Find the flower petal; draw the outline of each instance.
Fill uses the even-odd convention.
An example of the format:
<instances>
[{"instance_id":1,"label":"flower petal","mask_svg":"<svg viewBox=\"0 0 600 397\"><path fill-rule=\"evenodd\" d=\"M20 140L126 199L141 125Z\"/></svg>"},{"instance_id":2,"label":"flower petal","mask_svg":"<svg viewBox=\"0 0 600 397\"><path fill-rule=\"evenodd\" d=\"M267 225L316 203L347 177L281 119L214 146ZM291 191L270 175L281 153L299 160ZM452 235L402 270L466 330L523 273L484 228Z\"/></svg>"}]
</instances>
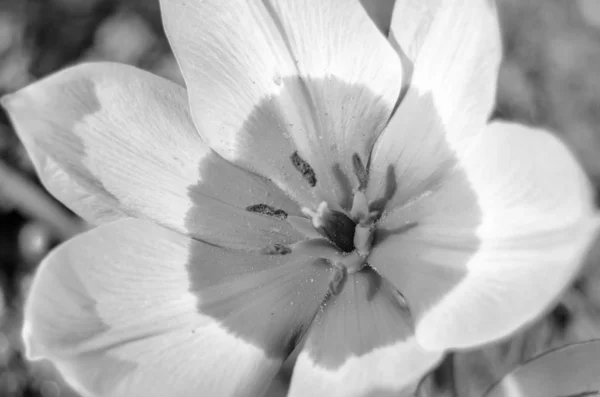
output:
<instances>
[{"instance_id":1,"label":"flower petal","mask_svg":"<svg viewBox=\"0 0 600 397\"><path fill-rule=\"evenodd\" d=\"M194 121L208 144L225 158L267 177L305 206L314 207L322 200L346 203L349 194L345 179L353 179L352 154L357 153L366 165L374 141L385 125L396 103L402 82L402 68L398 56L371 20L358 0L324 0L316 7L308 1L271 0L259 2L206 0L202 1L163 1L162 5L164 24L187 84ZM306 164L313 171L308 174L297 169L307 169Z\"/></svg>"},{"instance_id":2,"label":"flower petal","mask_svg":"<svg viewBox=\"0 0 600 397\"><path fill-rule=\"evenodd\" d=\"M87 220L97 223L129 216L152 219L170 228L209 242L235 248L258 249L277 242L288 243L300 238L287 223L275 218L247 211L248 206L263 204L292 213L300 214L299 209L276 187L262 178L244 171L228 163L210 149L199 137L189 117L185 90L171 82L129 66L114 64L85 64L68 69L32 85L4 99L4 103L21 138L31 156L42 181L51 193Z\"/></svg>"},{"instance_id":3,"label":"flower petal","mask_svg":"<svg viewBox=\"0 0 600 397\"><path fill-rule=\"evenodd\" d=\"M48 358L57 364L67 380L86 395L103 396L255 396L264 392L284 359L313 318L327 290L330 275L327 267L293 254L272 256L240 254L196 241L148 222L128 219L101 226L75 238L57 249L45 260L34 281L25 310L24 337L28 358Z\"/></svg>"},{"instance_id":4,"label":"flower petal","mask_svg":"<svg viewBox=\"0 0 600 397\"><path fill-rule=\"evenodd\" d=\"M500 29L496 8L495 0L397 0L395 4L390 35L414 65L411 83L411 89L422 95L432 94L434 108L428 110L436 110L447 127L450 141L463 139L462 135L473 130L465 127L472 125L478 126L487 120L494 106L497 79L502 53Z\"/></svg>"},{"instance_id":5,"label":"flower petal","mask_svg":"<svg viewBox=\"0 0 600 397\"><path fill-rule=\"evenodd\" d=\"M349 276L343 289L338 296L331 296L323 306L310 328L304 348L300 354L294 369L289 397L313 395L348 397L352 396L391 395L397 396L398 392L412 385L441 359L442 352L426 352L415 342L410 315L402 305L399 296L393 287L372 270L365 270Z\"/></svg>"},{"instance_id":6,"label":"flower petal","mask_svg":"<svg viewBox=\"0 0 600 397\"><path fill-rule=\"evenodd\" d=\"M389 33L391 25L391 21L394 7L395 0L359 0L373 21L382 33L387 36Z\"/></svg>"},{"instance_id":7,"label":"flower petal","mask_svg":"<svg viewBox=\"0 0 600 397\"><path fill-rule=\"evenodd\" d=\"M413 64L412 76L409 88L388 126L375 145L371 166L373 183L371 190L380 189L380 185L385 182L387 166L395 164L397 169L405 170L398 183L420 184L436 182L439 172L454 165L455 153L459 153L468 148L490 116L495 99L497 79L501 57L500 29L493 0L396 0L390 36ZM374 191L370 194L376 198L382 191ZM412 193L410 189L403 189L404 194Z\"/></svg>"},{"instance_id":8,"label":"flower petal","mask_svg":"<svg viewBox=\"0 0 600 397\"><path fill-rule=\"evenodd\" d=\"M379 242L368 261L392 282L407 297L411 310L417 317L416 337L420 344L434 350L474 346L503 337L539 316L558 296L578 271L584 255L598 228L599 219L594 210L590 184L576 160L562 142L544 131L515 124L495 122L484 131L461 160L458 168L429 194L391 212L380 224L388 233L380 232ZM401 229L407 223L414 227Z\"/></svg>"}]
</instances>

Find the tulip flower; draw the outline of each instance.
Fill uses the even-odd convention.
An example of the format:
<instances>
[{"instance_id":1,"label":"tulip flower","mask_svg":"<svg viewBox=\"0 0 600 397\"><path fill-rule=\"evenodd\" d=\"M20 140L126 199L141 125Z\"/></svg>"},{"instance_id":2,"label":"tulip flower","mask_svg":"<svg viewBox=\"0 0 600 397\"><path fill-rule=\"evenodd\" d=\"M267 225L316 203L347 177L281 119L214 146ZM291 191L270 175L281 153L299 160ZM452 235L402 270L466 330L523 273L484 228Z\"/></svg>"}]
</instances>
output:
<instances>
[{"instance_id":1,"label":"tulip flower","mask_svg":"<svg viewBox=\"0 0 600 397\"><path fill-rule=\"evenodd\" d=\"M44 260L35 276L25 309L24 338L28 358L51 360L72 386L85 396L260 396L291 352L301 347L292 375L289 396L344 396L396 395L431 370L448 350L476 346L505 337L530 323L548 309L576 274L598 226L588 179L569 149L551 133L519 124L490 120L501 57L500 35L495 6L491 0L397 0L389 29L378 29L359 1L337 0L303 1L162 0L161 9L165 29L186 83L185 88L134 67L107 63L82 64L63 70L2 99L45 187L64 204L96 227L60 245Z\"/></svg>"}]
</instances>

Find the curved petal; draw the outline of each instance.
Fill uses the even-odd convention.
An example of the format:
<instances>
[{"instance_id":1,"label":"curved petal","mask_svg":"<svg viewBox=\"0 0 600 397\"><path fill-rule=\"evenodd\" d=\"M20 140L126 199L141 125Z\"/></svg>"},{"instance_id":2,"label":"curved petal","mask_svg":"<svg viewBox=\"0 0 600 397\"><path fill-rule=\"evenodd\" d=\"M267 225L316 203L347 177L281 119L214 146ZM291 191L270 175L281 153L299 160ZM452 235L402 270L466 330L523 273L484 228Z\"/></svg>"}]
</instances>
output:
<instances>
[{"instance_id":1,"label":"curved petal","mask_svg":"<svg viewBox=\"0 0 600 397\"><path fill-rule=\"evenodd\" d=\"M431 94L433 110L437 111L446 127L449 141L455 144L464 139L463 134L476 130L467 127L471 125L478 127L489 118L494 104L498 74L502 53L501 36L495 0L397 0L395 3L390 36L414 64L411 87L419 96Z\"/></svg>"},{"instance_id":2,"label":"curved petal","mask_svg":"<svg viewBox=\"0 0 600 397\"><path fill-rule=\"evenodd\" d=\"M257 255L241 254L204 244L145 221L128 219L101 226L75 238L58 248L45 260L35 278L25 309L24 337L28 358L47 358L54 362L71 384L86 395L103 396L256 396L265 391L282 362L315 314L327 290L330 276L327 267L295 255Z\"/></svg>"},{"instance_id":3,"label":"curved petal","mask_svg":"<svg viewBox=\"0 0 600 397\"><path fill-rule=\"evenodd\" d=\"M402 82L402 68L398 56L368 16L358 0L323 0L318 7L307 1L266 0L258 2L205 0L201 1L161 1L165 28L185 78L190 98L193 119L208 144L225 158L268 177L305 206L316 206L322 199L346 203L349 194L344 177L357 185L353 175L352 154L357 153L366 165L374 141L385 125L396 103Z\"/></svg>"},{"instance_id":4,"label":"curved petal","mask_svg":"<svg viewBox=\"0 0 600 397\"><path fill-rule=\"evenodd\" d=\"M402 305L398 293L374 271L368 269L349 276L343 289L339 295L331 296L323 306L310 328L304 348L299 356L294 369L289 397L310 395L347 397L352 396L396 396L404 389L411 386L440 360L443 352L426 352L415 342L410 315Z\"/></svg>"},{"instance_id":5,"label":"curved petal","mask_svg":"<svg viewBox=\"0 0 600 397\"><path fill-rule=\"evenodd\" d=\"M493 0L396 0L394 10L390 38L413 63L412 77L407 93L386 129L375 145L371 169L372 173L371 194L376 199L382 192L381 184L385 182L388 165L393 165L404 171L398 177L398 184L418 185L436 183L441 172L454 165L456 154L468 148L490 116L495 100L497 79L501 57L500 29ZM419 186L414 193L412 187L403 190L403 194L420 194L427 189Z\"/></svg>"},{"instance_id":6,"label":"curved petal","mask_svg":"<svg viewBox=\"0 0 600 397\"><path fill-rule=\"evenodd\" d=\"M31 156L42 181L52 194L87 220L98 223L130 216L150 219L175 230L212 243L235 248L258 249L274 243L288 243L300 238L287 223L275 218L247 211L248 206L263 204L292 213L299 213L299 209L276 187L264 179L231 165L211 150L199 137L191 121L184 89L166 80L129 66L114 64L84 64L63 71L30 86L3 100L17 131Z\"/></svg>"},{"instance_id":7,"label":"curved petal","mask_svg":"<svg viewBox=\"0 0 600 397\"><path fill-rule=\"evenodd\" d=\"M590 184L576 160L563 143L544 131L515 124L496 122L487 127L461 161L459 168L430 194L392 212L380 224L388 233L380 232L381 239L368 260L376 269L391 280L406 298L417 319L416 336L420 344L433 350L474 346L503 337L539 316L559 295L578 271L584 255L598 228L599 219L594 209ZM413 224L412 228L400 228L406 224Z\"/></svg>"},{"instance_id":8,"label":"curved petal","mask_svg":"<svg viewBox=\"0 0 600 397\"><path fill-rule=\"evenodd\" d=\"M387 36L389 34L391 23L395 0L359 0L373 21L382 33Z\"/></svg>"}]
</instances>

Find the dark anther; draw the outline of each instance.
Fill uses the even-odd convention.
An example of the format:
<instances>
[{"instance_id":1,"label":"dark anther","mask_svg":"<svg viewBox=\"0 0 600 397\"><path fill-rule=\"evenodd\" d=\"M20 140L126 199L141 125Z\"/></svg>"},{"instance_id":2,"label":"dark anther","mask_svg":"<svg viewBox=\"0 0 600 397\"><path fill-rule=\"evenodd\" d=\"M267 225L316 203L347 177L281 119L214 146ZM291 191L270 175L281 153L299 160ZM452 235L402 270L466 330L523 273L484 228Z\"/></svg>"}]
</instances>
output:
<instances>
[{"instance_id":1,"label":"dark anther","mask_svg":"<svg viewBox=\"0 0 600 397\"><path fill-rule=\"evenodd\" d=\"M267 255L285 255L291 253L292 251L290 247L286 245L282 244L273 244L275 245L265 248L262 252Z\"/></svg>"},{"instance_id":2,"label":"dark anther","mask_svg":"<svg viewBox=\"0 0 600 397\"><path fill-rule=\"evenodd\" d=\"M318 230L342 251L345 252L351 252L355 249L354 244L354 238L356 227L356 223L345 214L337 211L333 211L330 210L324 215L323 219L324 225Z\"/></svg>"},{"instance_id":3,"label":"dark anther","mask_svg":"<svg viewBox=\"0 0 600 397\"><path fill-rule=\"evenodd\" d=\"M355 175L356 175L359 182L358 190L363 190L366 188L368 180L368 172L363 163L360 157L357 153L353 153L352 160Z\"/></svg>"},{"instance_id":4,"label":"dark anther","mask_svg":"<svg viewBox=\"0 0 600 397\"><path fill-rule=\"evenodd\" d=\"M246 207L247 211L269 216L282 220L286 219L288 214L284 211L279 209L274 208L265 204L257 204Z\"/></svg>"},{"instance_id":5,"label":"dark anther","mask_svg":"<svg viewBox=\"0 0 600 397\"><path fill-rule=\"evenodd\" d=\"M316 186L317 181L315 172L309 164L305 160L301 158L297 151L295 151L290 158L295 168L300 172L303 177L310 185L312 187Z\"/></svg>"}]
</instances>

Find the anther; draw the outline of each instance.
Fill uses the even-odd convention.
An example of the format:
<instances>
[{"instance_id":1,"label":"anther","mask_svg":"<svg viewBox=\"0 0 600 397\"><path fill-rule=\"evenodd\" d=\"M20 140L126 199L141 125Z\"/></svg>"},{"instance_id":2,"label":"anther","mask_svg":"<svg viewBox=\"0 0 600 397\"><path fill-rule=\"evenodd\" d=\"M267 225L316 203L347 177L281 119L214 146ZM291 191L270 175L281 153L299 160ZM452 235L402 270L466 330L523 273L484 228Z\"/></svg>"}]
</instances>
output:
<instances>
[{"instance_id":1,"label":"anther","mask_svg":"<svg viewBox=\"0 0 600 397\"><path fill-rule=\"evenodd\" d=\"M285 220L287 218L288 214L284 211L280 209L275 209L275 208L265 204L254 204L256 205L251 205L245 208L247 211L256 213L276 218L281 220Z\"/></svg>"},{"instance_id":2,"label":"anther","mask_svg":"<svg viewBox=\"0 0 600 397\"><path fill-rule=\"evenodd\" d=\"M315 172L311 166L305 160L301 158L296 150L290 157L292 163L296 169L300 172L302 176L309 184L312 187L316 186L317 181Z\"/></svg>"},{"instance_id":3,"label":"anther","mask_svg":"<svg viewBox=\"0 0 600 397\"><path fill-rule=\"evenodd\" d=\"M352 157L352 161L354 172L358 180L359 184L358 190L361 191L365 189L367 185L368 179L368 172L362 161L360 157L357 153L354 153Z\"/></svg>"},{"instance_id":4,"label":"anther","mask_svg":"<svg viewBox=\"0 0 600 397\"><path fill-rule=\"evenodd\" d=\"M351 211L351 217L356 220L363 220L368 218L369 210L369 204L366 195L363 191L358 191L354 194L353 201Z\"/></svg>"},{"instance_id":5,"label":"anther","mask_svg":"<svg viewBox=\"0 0 600 397\"><path fill-rule=\"evenodd\" d=\"M327 203L323 201L318 205L316 212L310 209L305 207L301 209L302 213L309 217L311 220L314 228L318 229L324 226L323 219L326 213L329 209Z\"/></svg>"},{"instance_id":6,"label":"anther","mask_svg":"<svg viewBox=\"0 0 600 397\"><path fill-rule=\"evenodd\" d=\"M267 247L262 250L262 253L266 255L286 255L292 252L292 250L289 246L282 244L274 244L274 245Z\"/></svg>"}]
</instances>

